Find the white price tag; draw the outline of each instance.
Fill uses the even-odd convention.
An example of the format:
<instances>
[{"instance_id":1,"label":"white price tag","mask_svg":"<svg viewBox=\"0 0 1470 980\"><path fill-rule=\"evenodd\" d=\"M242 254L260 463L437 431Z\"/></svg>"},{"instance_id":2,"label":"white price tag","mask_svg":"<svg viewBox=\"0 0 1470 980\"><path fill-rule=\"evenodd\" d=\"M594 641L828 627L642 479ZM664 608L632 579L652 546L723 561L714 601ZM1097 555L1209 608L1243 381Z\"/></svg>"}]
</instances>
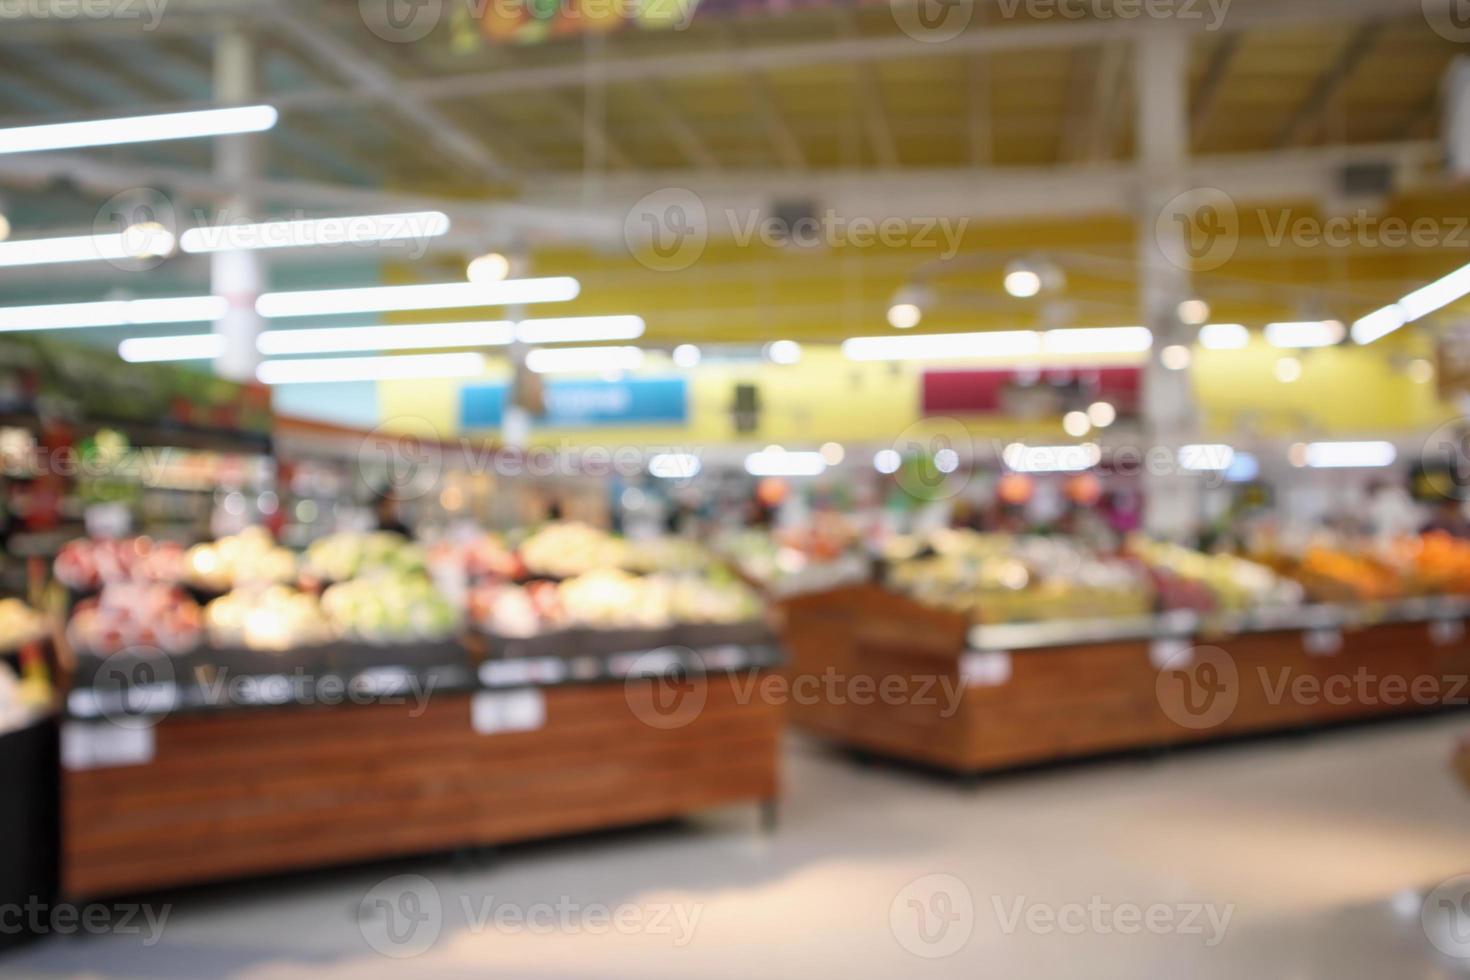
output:
<instances>
[{"instance_id":1,"label":"white price tag","mask_svg":"<svg viewBox=\"0 0 1470 980\"><path fill-rule=\"evenodd\" d=\"M1344 644L1343 632L1339 629L1331 628L1318 628L1304 631L1303 636L1303 644L1306 653L1313 656L1333 656L1341 652Z\"/></svg>"},{"instance_id":2,"label":"white price tag","mask_svg":"<svg viewBox=\"0 0 1470 980\"><path fill-rule=\"evenodd\" d=\"M63 766L67 771L77 771L145 765L152 762L156 753L156 742L154 729L150 727L124 727L107 722L68 722L63 726L61 747Z\"/></svg>"},{"instance_id":3,"label":"white price tag","mask_svg":"<svg viewBox=\"0 0 1470 980\"><path fill-rule=\"evenodd\" d=\"M1150 645L1150 660L1153 667L1157 670L1171 669L1176 670L1186 670L1192 666L1194 659L1192 652L1194 644L1186 637L1166 637L1155 639Z\"/></svg>"},{"instance_id":4,"label":"white price tag","mask_svg":"<svg viewBox=\"0 0 1470 980\"><path fill-rule=\"evenodd\" d=\"M967 651L961 655L960 666L960 676L964 687L993 687L1002 686L1010 680L1013 674L1012 656L1009 652L999 651Z\"/></svg>"},{"instance_id":5,"label":"white price tag","mask_svg":"<svg viewBox=\"0 0 1470 980\"><path fill-rule=\"evenodd\" d=\"M522 689L513 691L493 692L477 692L472 699L472 727L476 733L485 735L536 730L544 726L546 719L546 706L543 692L537 689Z\"/></svg>"},{"instance_id":6,"label":"white price tag","mask_svg":"<svg viewBox=\"0 0 1470 980\"><path fill-rule=\"evenodd\" d=\"M1441 647L1452 646L1463 640L1466 634L1466 626L1463 619L1453 618L1432 620L1429 625L1430 638L1434 645Z\"/></svg>"}]
</instances>

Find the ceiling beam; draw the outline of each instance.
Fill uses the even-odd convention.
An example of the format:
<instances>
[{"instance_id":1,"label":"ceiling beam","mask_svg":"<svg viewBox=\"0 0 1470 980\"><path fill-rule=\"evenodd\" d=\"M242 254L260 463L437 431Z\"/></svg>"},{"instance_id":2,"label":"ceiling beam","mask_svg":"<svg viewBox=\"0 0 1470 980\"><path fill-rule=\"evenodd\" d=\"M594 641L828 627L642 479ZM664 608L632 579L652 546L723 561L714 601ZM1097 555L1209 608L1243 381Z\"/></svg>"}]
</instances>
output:
<instances>
[{"instance_id":1,"label":"ceiling beam","mask_svg":"<svg viewBox=\"0 0 1470 980\"><path fill-rule=\"evenodd\" d=\"M1382 29L1382 24L1375 20L1363 24L1355 29L1327 71L1319 78L1308 97L1292 116L1278 137L1277 146L1284 148L1302 145L1319 131L1330 109L1335 105L1343 87L1357 67L1372 49Z\"/></svg>"},{"instance_id":2,"label":"ceiling beam","mask_svg":"<svg viewBox=\"0 0 1470 980\"><path fill-rule=\"evenodd\" d=\"M874 37L829 39L744 48L732 47L686 53L609 59L598 73L610 84L738 74L744 72L934 56L936 46L901 34ZM1060 49L1131 39L1148 30L1182 30L1199 36L1211 28L1204 18L1196 21L1178 20L1165 25L1124 19L1029 23L1005 27L975 27L943 44L943 54L958 55L991 52ZM523 65L419 79L393 79L390 87L395 104L544 91L585 85L586 69L580 58L537 67ZM1352 16L1421 17L1427 5L1431 11L1462 0L1272 0L1247 6L1237 3L1214 33L1229 34L1337 23ZM372 105L386 99L381 82L364 80L345 87L271 93L271 102L281 109L304 108L323 109L352 104ZM190 102L138 108L141 113L203 108L211 103ZM267 25L274 18L261 14Z\"/></svg>"},{"instance_id":3,"label":"ceiling beam","mask_svg":"<svg viewBox=\"0 0 1470 980\"><path fill-rule=\"evenodd\" d=\"M966 95L968 122L967 130L968 156L971 166L982 167L994 163L994 138L990 63L987 54L976 54L966 59Z\"/></svg>"},{"instance_id":4,"label":"ceiling beam","mask_svg":"<svg viewBox=\"0 0 1470 980\"><path fill-rule=\"evenodd\" d=\"M326 25L302 15L300 6L285 0L264 0L271 14L262 18L262 23L285 33L304 50L355 86L389 108L408 125L421 133L460 166L469 168L473 175L481 180L497 181L511 178L512 172L506 163L475 136L456 124L427 100L415 93L400 79L378 65L367 54L330 32Z\"/></svg>"},{"instance_id":5,"label":"ceiling beam","mask_svg":"<svg viewBox=\"0 0 1470 980\"><path fill-rule=\"evenodd\" d=\"M104 196L136 187L157 187L165 193L219 203L240 195L317 215L330 210L348 214L439 209L450 216L457 230L475 231L487 242L510 244L518 240L618 246L623 243L623 218L611 219L557 202L540 204L517 201L463 201L298 180L256 179L241 184L225 182L210 172L165 166L117 164L82 155L31 153L0 155L0 185L35 187L66 179L85 191Z\"/></svg>"},{"instance_id":6,"label":"ceiling beam","mask_svg":"<svg viewBox=\"0 0 1470 980\"><path fill-rule=\"evenodd\" d=\"M868 61L854 62L856 81L855 93L858 117L861 121L871 154L882 168L893 168L899 165L898 152L883 102L881 84L875 63ZM838 36L847 40L862 37L855 9L838 5L832 8L835 16Z\"/></svg>"},{"instance_id":7,"label":"ceiling beam","mask_svg":"<svg viewBox=\"0 0 1470 980\"><path fill-rule=\"evenodd\" d=\"M564 129L570 133L578 144L582 146L584 163L590 169L606 169L598 163L625 170L634 169L633 160L620 143L608 133L604 120L597 119L582 106L577 105L569 93L551 91L545 94L545 103Z\"/></svg>"},{"instance_id":8,"label":"ceiling beam","mask_svg":"<svg viewBox=\"0 0 1470 980\"><path fill-rule=\"evenodd\" d=\"M1227 77L1240 48L1242 39L1240 35L1232 34L1221 38L1213 51L1203 77L1192 99L1190 128L1192 145L1197 146L1201 144L1213 118Z\"/></svg>"},{"instance_id":9,"label":"ceiling beam","mask_svg":"<svg viewBox=\"0 0 1470 980\"><path fill-rule=\"evenodd\" d=\"M776 158L786 171L804 171L807 167L806 156L794 132L782 115L776 103L767 79L758 71L745 72L746 85L756 113L770 141Z\"/></svg>"},{"instance_id":10,"label":"ceiling beam","mask_svg":"<svg viewBox=\"0 0 1470 980\"><path fill-rule=\"evenodd\" d=\"M670 91L656 79L644 85L631 87L668 133L690 164L703 170L716 171L723 169L718 158L685 115L677 107Z\"/></svg>"}]
</instances>

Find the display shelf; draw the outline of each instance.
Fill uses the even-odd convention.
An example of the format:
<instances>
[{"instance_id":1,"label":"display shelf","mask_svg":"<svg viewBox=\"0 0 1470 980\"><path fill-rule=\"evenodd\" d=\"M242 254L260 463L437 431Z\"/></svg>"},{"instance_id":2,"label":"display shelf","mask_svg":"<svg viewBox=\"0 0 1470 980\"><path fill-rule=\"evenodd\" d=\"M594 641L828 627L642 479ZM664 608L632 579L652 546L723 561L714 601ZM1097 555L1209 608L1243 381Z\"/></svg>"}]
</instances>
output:
<instances>
[{"instance_id":1,"label":"display shelf","mask_svg":"<svg viewBox=\"0 0 1470 980\"><path fill-rule=\"evenodd\" d=\"M773 807L778 791L779 711L734 679L778 668L782 652L764 648L713 648L675 656L659 651L485 661L476 671L466 662L416 670L377 667L311 678L314 695L330 690L335 703L302 703L286 675L253 678L250 684L223 689L200 676L159 688L71 691L64 730L63 891L70 898L100 896L454 848L489 845L666 819L713 807L745 803ZM669 717L658 694L670 682L699 684L697 710Z\"/></svg>"},{"instance_id":2,"label":"display shelf","mask_svg":"<svg viewBox=\"0 0 1470 980\"><path fill-rule=\"evenodd\" d=\"M51 905L57 896L59 804L58 785L58 739L56 718L49 714L41 714L0 732L0 770L10 787L0 794L0 907L18 908L33 904ZM0 929L0 950L33 939L23 921L18 930Z\"/></svg>"},{"instance_id":3,"label":"display shelf","mask_svg":"<svg viewBox=\"0 0 1470 980\"><path fill-rule=\"evenodd\" d=\"M1470 704L1470 643L1464 626L1470 604L1459 598L1423 599L1372 607L1313 606L1231 617L1178 614L1122 620L973 627L964 618L870 586L842 590L785 604L788 626L784 636L793 676L828 672L933 695L894 702L791 704L792 722L834 741L876 753L966 773L1399 714L1410 714ZM1198 703L1183 702L1193 691Z\"/></svg>"}]
</instances>

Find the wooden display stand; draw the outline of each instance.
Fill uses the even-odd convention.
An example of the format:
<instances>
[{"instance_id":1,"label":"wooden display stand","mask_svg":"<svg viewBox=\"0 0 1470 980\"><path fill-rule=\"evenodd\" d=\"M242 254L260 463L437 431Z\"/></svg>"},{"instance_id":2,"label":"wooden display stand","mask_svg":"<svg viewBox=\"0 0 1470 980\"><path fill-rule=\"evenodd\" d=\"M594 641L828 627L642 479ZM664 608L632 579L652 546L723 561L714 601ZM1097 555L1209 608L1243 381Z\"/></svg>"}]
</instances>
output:
<instances>
[{"instance_id":1,"label":"wooden display stand","mask_svg":"<svg viewBox=\"0 0 1470 980\"><path fill-rule=\"evenodd\" d=\"M712 807L752 801L770 806L778 794L779 710L756 699L742 699L733 674L687 680L706 688L702 711L664 723L630 707L629 687L622 682L517 689L525 697L544 698L536 727L485 734L474 716L475 700L496 692L463 692L432 696L418 717L412 704L236 709L174 714L151 728L152 756L139 764L65 772L63 777L62 888L67 898L91 897L410 854L496 844L666 819Z\"/></svg>"},{"instance_id":2,"label":"wooden display stand","mask_svg":"<svg viewBox=\"0 0 1470 980\"><path fill-rule=\"evenodd\" d=\"M1470 702L1470 642L1462 628L1439 629L1427 622L1394 623L1324 631L1291 629L1213 637L1130 638L1012 650L969 648L971 630L965 617L929 608L875 586L858 586L786 602L786 644L792 678L832 671L880 689L885 679L903 678L902 691L931 693L923 700L790 704L790 719L798 726L845 746L964 774L1108 753L1423 711ZM1206 698L1203 686L1221 684L1209 647L1223 651L1234 670L1224 705L1202 700L1187 708L1179 697ZM953 705L938 695L946 685L959 693Z\"/></svg>"}]
</instances>

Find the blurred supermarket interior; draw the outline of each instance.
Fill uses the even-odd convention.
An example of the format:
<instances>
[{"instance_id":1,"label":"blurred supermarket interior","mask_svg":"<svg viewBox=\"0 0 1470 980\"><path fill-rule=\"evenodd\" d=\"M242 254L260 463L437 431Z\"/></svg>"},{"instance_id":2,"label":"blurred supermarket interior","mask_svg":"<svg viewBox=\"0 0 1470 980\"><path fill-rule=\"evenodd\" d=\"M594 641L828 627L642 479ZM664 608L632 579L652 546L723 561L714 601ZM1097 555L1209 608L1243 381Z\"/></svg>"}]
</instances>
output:
<instances>
[{"instance_id":1,"label":"blurred supermarket interior","mask_svg":"<svg viewBox=\"0 0 1470 980\"><path fill-rule=\"evenodd\" d=\"M1470 11L1463 0L0 0L0 977L631 977L1452 977L1470 974L1470 162Z\"/></svg>"}]
</instances>

